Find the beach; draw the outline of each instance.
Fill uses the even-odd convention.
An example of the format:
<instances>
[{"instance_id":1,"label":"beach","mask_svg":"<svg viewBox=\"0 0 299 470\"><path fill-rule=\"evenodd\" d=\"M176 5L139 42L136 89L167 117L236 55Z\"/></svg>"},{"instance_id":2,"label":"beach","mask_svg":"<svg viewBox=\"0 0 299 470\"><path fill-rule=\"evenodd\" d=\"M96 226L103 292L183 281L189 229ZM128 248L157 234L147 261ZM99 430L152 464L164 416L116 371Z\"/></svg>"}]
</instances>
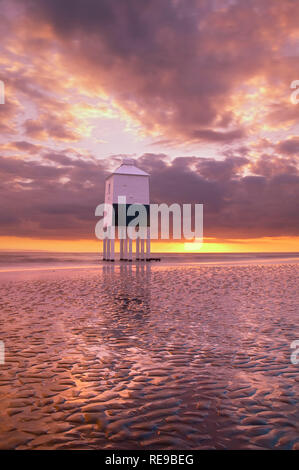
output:
<instances>
[{"instance_id":1,"label":"beach","mask_svg":"<svg viewBox=\"0 0 299 470\"><path fill-rule=\"evenodd\" d=\"M88 266L32 264L24 269L15 265L10 269L2 266L0 274L0 338L5 344L5 363L0 366L0 449L299 449L298 408L299 366L291 362L291 343L299 338L298 325L298 288L299 266L298 259L269 259L210 261L199 263L111 263Z\"/></svg>"}]
</instances>

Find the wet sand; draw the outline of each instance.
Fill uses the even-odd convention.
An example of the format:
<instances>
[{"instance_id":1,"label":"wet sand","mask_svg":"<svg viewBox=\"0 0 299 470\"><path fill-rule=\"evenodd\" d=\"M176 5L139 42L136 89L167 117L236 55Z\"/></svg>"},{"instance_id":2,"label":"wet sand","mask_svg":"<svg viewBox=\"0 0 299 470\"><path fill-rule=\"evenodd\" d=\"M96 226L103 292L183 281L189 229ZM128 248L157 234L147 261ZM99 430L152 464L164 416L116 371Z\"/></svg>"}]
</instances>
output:
<instances>
[{"instance_id":1,"label":"wet sand","mask_svg":"<svg viewBox=\"0 0 299 470\"><path fill-rule=\"evenodd\" d=\"M299 264L274 262L237 265L146 265L138 269L131 265L110 265L86 269L52 269L0 273L0 340L4 341L6 350L5 364L0 365L0 449L280 449L299 449L298 391L299 387L298 366L290 362L290 343L298 338L298 288Z\"/></svg>"}]
</instances>

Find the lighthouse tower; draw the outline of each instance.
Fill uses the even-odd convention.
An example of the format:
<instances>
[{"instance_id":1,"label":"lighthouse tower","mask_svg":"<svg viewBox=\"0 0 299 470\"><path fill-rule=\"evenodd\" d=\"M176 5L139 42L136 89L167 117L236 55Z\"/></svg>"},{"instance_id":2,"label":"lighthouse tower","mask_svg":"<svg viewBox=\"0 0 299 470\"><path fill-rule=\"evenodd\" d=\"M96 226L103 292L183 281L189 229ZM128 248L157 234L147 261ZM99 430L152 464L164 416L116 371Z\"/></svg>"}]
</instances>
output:
<instances>
[{"instance_id":1,"label":"lighthouse tower","mask_svg":"<svg viewBox=\"0 0 299 470\"><path fill-rule=\"evenodd\" d=\"M123 220L118 220L118 212L120 201L124 201L125 207L122 207L126 210L133 204L139 204L143 205L149 215L149 206L150 202L149 191L149 179L150 175L136 166L134 159L125 158L120 167L107 177L105 187L105 203L109 203L113 206L115 217L108 219L107 231L114 226L116 239L116 233L119 240L120 250L119 257L120 261L132 261L133 257L133 242L135 246L136 261L150 261L150 231L149 224L147 221L146 234L146 239L138 236L135 241L128 237L128 216ZM115 261L115 240L108 237L103 240L103 260L108 261Z\"/></svg>"}]
</instances>

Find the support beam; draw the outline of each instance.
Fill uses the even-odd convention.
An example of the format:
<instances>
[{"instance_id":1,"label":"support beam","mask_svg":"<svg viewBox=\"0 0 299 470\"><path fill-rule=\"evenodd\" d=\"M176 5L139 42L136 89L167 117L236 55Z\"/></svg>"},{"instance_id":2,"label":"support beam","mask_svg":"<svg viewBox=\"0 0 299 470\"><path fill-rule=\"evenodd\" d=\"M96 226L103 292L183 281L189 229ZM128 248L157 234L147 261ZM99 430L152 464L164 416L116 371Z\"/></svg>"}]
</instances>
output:
<instances>
[{"instance_id":1,"label":"support beam","mask_svg":"<svg viewBox=\"0 0 299 470\"><path fill-rule=\"evenodd\" d=\"M124 242L124 260L127 260L128 258L128 243L127 234L125 231L125 239L123 240Z\"/></svg>"},{"instance_id":2,"label":"support beam","mask_svg":"<svg viewBox=\"0 0 299 470\"><path fill-rule=\"evenodd\" d=\"M115 258L115 241L116 240L112 239L110 241L110 261L114 262Z\"/></svg>"},{"instance_id":3,"label":"support beam","mask_svg":"<svg viewBox=\"0 0 299 470\"><path fill-rule=\"evenodd\" d=\"M136 238L136 260L139 261L140 244L140 238L138 238L140 237Z\"/></svg>"},{"instance_id":4,"label":"support beam","mask_svg":"<svg viewBox=\"0 0 299 470\"><path fill-rule=\"evenodd\" d=\"M105 237L103 240L103 260L106 260L107 250L107 240Z\"/></svg>"},{"instance_id":5,"label":"support beam","mask_svg":"<svg viewBox=\"0 0 299 470\"><path fill-rule=\"evenodd\" d=\"M130 237L128 240L129 247L129 251L128 256L129 261L132 261L132 249L133 245L132 240Z\"/></svg>"},{"instance_id":6,"label":"support beam","mask_svg":"<svg viewBox=\"0 0 299 470\"><path fill-rule=\"evenodd\" d=\"M121 239L119 239L119 244L120 256L119 254L120 260L122 260L123 256L123 243Z\"/></svg>"},{"instance_id":7,"label":"support beam","mask_svg":"<svg viewBox=\"0 0 299 470\"><path fill-rule=\"evenodd\" d=\"M148 226L147 228L147 233L146 250L146 259L149 260L150 260L151 248L150 232L150 228Z\"/></svg>"},{"instance_id":8,"label":"support beam","mask_svg":"<svg viewBox=\"0 0 299 470\"><path fill-rule=\"evenodd\" d=\"M110 240L111 239L107 238L107 249L106 260L108 260L109 262L110 258Z\"/></svg>"},{"instance_id":9,"label":"support beam","mask_svg":"<svg viewBox=\"0 0 299 470\"><path fill-rule=\"evenodd\" d=\"M123 260L124 256L124 240L121 238L123 233L123 230L120 226L118 229L118 235L120 246L120 260Z\"/></svg>"},{"instance_id":10,"label":"support beam","mask_svg":"<svg viewBox=\"0 0 299 470\"><path fill-rule=\"evenodd\" d=\"M145 254L144 250L145 246L145 242L144 238L141 238L140 242L141 242L140 258L143 262L145 258Z\"/></svg>"}]
</instances>

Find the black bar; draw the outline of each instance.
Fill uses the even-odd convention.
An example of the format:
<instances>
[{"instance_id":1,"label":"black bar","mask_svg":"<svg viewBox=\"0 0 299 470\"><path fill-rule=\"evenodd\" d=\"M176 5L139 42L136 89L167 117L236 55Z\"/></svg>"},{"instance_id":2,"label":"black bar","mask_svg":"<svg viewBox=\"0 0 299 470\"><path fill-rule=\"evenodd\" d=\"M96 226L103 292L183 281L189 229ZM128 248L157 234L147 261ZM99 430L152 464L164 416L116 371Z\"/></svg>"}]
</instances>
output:
<instances>
[{"instance_id":1,"label":"black bar","mask_svg":"<svg viewBox=\"0 0 299 470\"><path fill-rule=\"evenodd\" d=\"M259 464L265 464L268 469L273 462L278 469L280 464L284 468L288 465L295 465L298 461L298 452L286 450L184 450L72 450L44 450L5 451L4 449L2 456L8 459L10 463L19 463L22 465L27 461L33 462L41 465L46 461L48 465L55 463L57 459L68 458L68 466L74 460L75 466L82 465L85 467L89 460L95 459L96 468L134 468L138 469L149 468L162 468L168 465L172 467L209 469L211 466L219 464L219 468L228 465L235 464L239 467L243 465L249 466Z\"/></svg>"}]
</instances>

